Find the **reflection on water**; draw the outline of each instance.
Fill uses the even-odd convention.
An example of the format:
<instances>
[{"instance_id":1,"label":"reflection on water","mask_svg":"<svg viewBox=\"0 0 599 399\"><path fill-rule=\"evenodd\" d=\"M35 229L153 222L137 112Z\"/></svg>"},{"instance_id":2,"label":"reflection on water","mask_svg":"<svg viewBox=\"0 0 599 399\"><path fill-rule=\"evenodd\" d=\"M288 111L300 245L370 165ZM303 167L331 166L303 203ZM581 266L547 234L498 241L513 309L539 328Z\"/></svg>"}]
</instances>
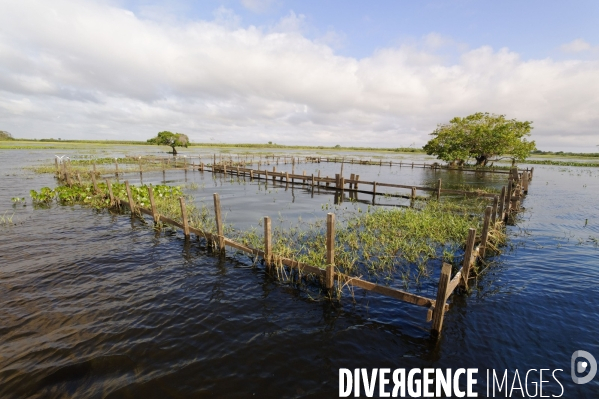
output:
<instances>
[{"instance_id":1,"label":"reflection on water","mask_svg":"<svg viewBox=\"0 0 599 399\"><path fill-rule=\"evenodd\" d=\"M538 166L518 224L509 228L510 245L476 281L476 289L467 297L456 298L446 318L441 342L430 341L425 309L355 290L355 302L346 297L341 303L328 303L313 292L278 283L265 275L262 267L230 251L223 258L194 240L186 242L179 233L154 231L138 219L77 207L52 206L48 209L34 209L30 202L12 207L11 197L28 197L28 190L55 184L52 177L23 171L20 167L53 159L54 150L0 151L3 168L0 180L0 214L11 213L18 225L0 227L0 376L0 397L248 397L336 397L339 368L471 367L500 369L561 368L566 397L592 397L599 387L598 380L578 387L569 378L570 354L580 349L599 355L599 342L596 338L599 276L599 249L593 239L599 238L599 208L595 205L599 184L598 170ZM253 182L192 171L144 172L144 183L186 184L198 202L210 204L212 192L219 192L227 222L238 228L254 227L265 214L290 220L324 218L336 201L331 191ZM359 173L362 180L421 185L443 180L444 188L469 184L500 188L506 177L406 168L344 164L344 175ZM340 164L296 164L296 170L332 176L339 172ZM347 192L342 207L367 207L371 202L369 195L359 194L357 203L350 203ZM376 201L384 205L409 205L409 200L380 197ZM120 177L136 183L140 177L138 173Z\"/></svg>"}]
</instances>

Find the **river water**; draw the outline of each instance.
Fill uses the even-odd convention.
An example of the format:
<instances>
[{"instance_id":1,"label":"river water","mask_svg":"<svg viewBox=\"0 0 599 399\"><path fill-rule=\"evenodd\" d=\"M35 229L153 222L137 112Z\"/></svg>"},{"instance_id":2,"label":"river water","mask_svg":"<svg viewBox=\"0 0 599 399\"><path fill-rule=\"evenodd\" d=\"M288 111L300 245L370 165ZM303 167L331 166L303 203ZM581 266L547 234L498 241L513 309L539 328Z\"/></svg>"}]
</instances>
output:
<instances>
[{"instance_id":1,"label":"river water","mask_svg":"<svg viewBox=\"0 0 599 399\"><path fill-rule=\"evenodd\" d=\"M313 293L268 278L261 266L231 251L222 257L193 240L186 242L180 232L152 230L146 223L126 216L74 206L33 207L28 190L57 185L53 177L23 169L41 162L52 162L57 150L0 150L0 216L13 222L0 224L0 398L40 397L159 397L338 397L339 368L478 368L478 397L487 397L486 370L508 371L509 385L516 370L522 375L529 369L553 369L562 387L548 373L543 394L567 397L599 397L599 376L586 385L575 385L570 376L570 357L575 350L586 350L599 359L599 241L599 169L536 165L530 191L514 226L508 226L508 245L477 280L471 295L453 298L440 341L431 339L424 309L356 289L355 296L334 304ZM143 182L185 185L198 202L211 203L212 193L219 192L226 221L241 229L257 227L259 219L267 214L274 220L317 220L336 209L332 193L221 178L191 170L144 173ZM481 177L473 174L393 167L344 164L344 176L359 172L361 179L402 184L432 185L441 177L445 188L465 184L499 187L505 183L505 175ZM113 156L148 153L146 147L106 147L93 156ZM340 164L300 164L295 170L334 176ZM422 162L422 155L382 154L387 159ZM378 197L379 206L409 205L407 200ZM356 204L346 203L341 207L369 207L373 198L363 193ZM434 298L435 286L420 286L421 294ZM74 159L91 151L61 150ZM121 178L138 184L140 174L132 173ZM26 197L26 203L12 205L12 197ZM197 156L201 151L190 148L186 154ZM291 165L278 165L277 170L291 170ZM539 374L532 373L530 379L539 382ZM523 397L517 389L511 397Z\"/></svg>"}]
</instances>

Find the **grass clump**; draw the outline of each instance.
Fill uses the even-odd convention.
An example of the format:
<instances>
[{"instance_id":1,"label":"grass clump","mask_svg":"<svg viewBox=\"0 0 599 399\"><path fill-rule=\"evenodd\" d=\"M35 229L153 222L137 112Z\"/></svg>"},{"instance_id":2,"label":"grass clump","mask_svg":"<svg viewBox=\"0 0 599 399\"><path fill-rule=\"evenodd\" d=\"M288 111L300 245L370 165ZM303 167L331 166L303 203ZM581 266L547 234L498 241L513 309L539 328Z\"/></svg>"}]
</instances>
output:
<instances>
[{"instance_id":1,"label":"grass clump","mask_svg":"<svg viewBox=\"0 0 599 399\"><path fill-rule=\"evenodd\" d=\"M136 206L142 207L147 209L151 208L148 190L150 186L153 191L154 203L158 214L177 221L182 219L179 198L183 196L186 200L186 208L190 226L206 232L215 233L216 229L215 222L212 211L204 205L197 207L194 203L192 198L183 194L182 187L178 186L158 185L153 186L143 185L138 186L130 185L131 194ZM97 183L98 190L95 192L92 184L84 184L62 185L55 188L43 187L39 191L31 190L30 195L35 205L46 206L54 202L64 205L84 205L98 210L112 208L107 183ZM111 186L114 196L124 202L128 202L125 183L112 182Z\"/></svg>"},{"instance_id":2,"label":"grass clump","mask_svg":"<svg viewBox=\"0 0 599 399\"><path fill-rule=\"evenodd\" d=\"M465 203L422 201L418 207L386 209L374 207L370 207L365 211L346 211L337 214L335 241L335 266L339 271L352 276L362 276L367 275L372 279L392 279L398 272L406 285L414 273L417 280L430 275L430 265L435 261L454 263L461 259L469 228L476 228L480 233L482 222L480 215L487 203L479 199ZM273 230L272 245L275 256L288 258L325 269L326 262L326 229L325 220L308 223L301 222L292 227L282 221ZM263 249L263 236L256 230L249 231L232 231L232 238L254 248Z\"/></svg>"},{"instance_id":3,"label":"grass clump","mask_svg":"<svg viewBox=\"0 0 599 399\"><path fill-rule=\"evenodd\" d=\"M388 281L400 276L407 288L414 276L416 282L431 275L431 265L442 261L457 264L462 256L469 228L476 228L479 233L482 225L481 215L488 202L480 199L470 199L461 201L417 201L413 208L396 208L388 209L368 206L367 210L346 208L337 210L335 242L335 267L339 271L353 277L368 276L369 281L381 279ZM324 219L309 223L301 221L295 225L290 225L281 217L271 233L275 265L278 258L287 258L324 269L326 265L326 224ZM80 204L98 209L106 209L112 207L106 183L99 183L97 192L90 183L52 188L44 187L38 192L32 189L30 194L35 204L48 204L54 201L64 205ZM180 197L185 197L180 186L152 185L155 207L159 214L176 221L181 221ZM204 205L196 206L192 197L187 197L187 213L190 226L208 233L217 233L213 210ZM225 236L250 247L264 250L264 237L258 230L241 231L225 225ZM136 205L147 209L151 208L147 185L130 186L133 199ZM113 195L128 203L125 183L112 183ZM491 233L492 249L496 251L504 238L498 225ZM279 267L280 275L286 275L283 268Z\"/></svg>"},{"instance_id":4,"label":"grass clump","mask_svg":"<svg viewBox=\"0 0 599 399\"><path fill-rule=\"evenodd\" d=\"M109 157L88 159L76 159L67 161L64 165L68 173L74 176L78 173L88 177L92 172L94 163L96 166L96 173L100 175L109 174L113 174L117 171L115 163L118 163L118 173L162 170L184 165L186 160L179 158L167 159L165 163L162 159L151 157L138 157L126 156L128 157L113 158ZM26 168L36 173L42 174L47 173L57 173L56 164L52 162L38 165ZM61 163L60 170L64 167Z\"/></svg>"}]
</instances>

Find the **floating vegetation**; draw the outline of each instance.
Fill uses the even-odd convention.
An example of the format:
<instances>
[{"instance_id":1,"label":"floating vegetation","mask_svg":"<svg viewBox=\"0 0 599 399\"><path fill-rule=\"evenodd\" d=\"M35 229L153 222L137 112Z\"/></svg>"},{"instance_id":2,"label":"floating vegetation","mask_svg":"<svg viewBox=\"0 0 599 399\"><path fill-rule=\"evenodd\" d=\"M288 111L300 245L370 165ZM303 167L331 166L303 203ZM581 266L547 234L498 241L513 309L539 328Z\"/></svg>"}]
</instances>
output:
<instances>
[{"instance_id":1,"label":"floating vegetation","mask_svg":"<svg viewBox=\"0 0 599 399\"><path fill-rule=\"evenodd\" d=\"M565 166L586 167L599 167L599 162L586 162L566 161L544 160L526 160L526 164L552 165L557 166Z\"/></svg>"},{"instance_id":2,"label":"floating vegetation","mask_svg":"<svg viewBox=\"0 0 599 399\"><path fill-rule=\"evenodd\" d=\"M137 206L150 208L149 187L153 190L154 203L159 214L174 220L181 220L181 210L178 198L183 197L187 199L187 215L191 226L211 233L216 231L215 223L212 211L203 205L199 209L194 205L192 198L184 195L180 186L157 185L151 186L147 185L135 186L131 185L130 188L133 199ZM98 191L94 191L93 185L85 184L62 185L55 188L43 187L39 191L31 190L30 195L35 205L47 206L54 201L62 205L73 205L77 204L91 207L95 209L106 209L112 206L107 183L97 183ZM126 184L112 182L111 187L114 198L127 199Z\"/></svg>"}]
</instances>

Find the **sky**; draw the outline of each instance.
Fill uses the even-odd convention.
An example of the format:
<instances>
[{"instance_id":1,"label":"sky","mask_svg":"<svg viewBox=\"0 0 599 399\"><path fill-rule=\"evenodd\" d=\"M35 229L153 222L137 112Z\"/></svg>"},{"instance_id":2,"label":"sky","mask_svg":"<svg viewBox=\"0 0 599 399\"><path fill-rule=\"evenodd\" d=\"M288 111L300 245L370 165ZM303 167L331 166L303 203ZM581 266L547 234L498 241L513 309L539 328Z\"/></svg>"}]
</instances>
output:
<instances>
[{"instance_id":1,"label":"sky","mask_svg":"<svg viewBox=\"0 0 599 399\"><path fill-rule=\"evenodd\" d=\"M454 117L486 112L533 122L532 138L541 150L599 152L599 1L377 1L207 0L203 1L83 0L0 0L0 128L19 138L44 138L114 140L145 140L164 130L187 134L192 142L235 143L266 143L334 146L419 147L425 144L436 127Z\"/></svg>"}]
</instances>

